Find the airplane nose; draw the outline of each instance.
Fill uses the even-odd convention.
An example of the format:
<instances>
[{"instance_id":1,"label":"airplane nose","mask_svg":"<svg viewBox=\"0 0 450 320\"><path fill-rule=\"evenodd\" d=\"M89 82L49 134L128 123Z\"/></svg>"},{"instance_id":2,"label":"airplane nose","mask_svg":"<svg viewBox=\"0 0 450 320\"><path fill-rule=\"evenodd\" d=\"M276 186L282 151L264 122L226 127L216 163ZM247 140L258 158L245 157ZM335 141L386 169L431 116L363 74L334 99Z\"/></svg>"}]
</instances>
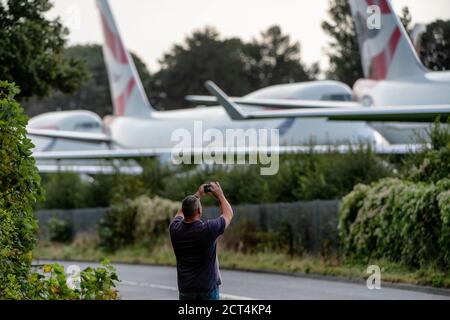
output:
<instances>
[{"instance_id":1,"label":"airplane nose","mask_svg":"<svg viewBox=\"0 0 450 320\"><path fill-rule=\"evenodd\" d=\"M390 144L379 132L374 129L370 128L365 128L363 129L358 131L355 135L352 140L353 140L352 143L362 143L375 145L380 146L389 146Z\"/></svg>"}]
</instances>

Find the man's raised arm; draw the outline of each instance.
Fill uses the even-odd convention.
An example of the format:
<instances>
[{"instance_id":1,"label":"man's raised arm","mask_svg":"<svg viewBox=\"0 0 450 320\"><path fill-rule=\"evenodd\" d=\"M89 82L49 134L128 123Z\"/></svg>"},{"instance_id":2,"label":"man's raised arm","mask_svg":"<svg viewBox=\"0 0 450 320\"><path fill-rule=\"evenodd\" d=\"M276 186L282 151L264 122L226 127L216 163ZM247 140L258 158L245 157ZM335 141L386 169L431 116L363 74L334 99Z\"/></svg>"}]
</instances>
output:
<instances>
[{"instance_id":1,"label":"man's raised arm","mask_svg":"<svg viewBox=\"0 0 450 320\"><path fill-rule=\"evenodd\" d=\"M211 190L212 192L218 200L220 204L220 210L221 214L225 220L226 224L226 227L228 227L233 217L233 210L230 204L224 195L223 191L219 183L217 182L212 182L211 185Z\"/></svg>"}]
</instances>

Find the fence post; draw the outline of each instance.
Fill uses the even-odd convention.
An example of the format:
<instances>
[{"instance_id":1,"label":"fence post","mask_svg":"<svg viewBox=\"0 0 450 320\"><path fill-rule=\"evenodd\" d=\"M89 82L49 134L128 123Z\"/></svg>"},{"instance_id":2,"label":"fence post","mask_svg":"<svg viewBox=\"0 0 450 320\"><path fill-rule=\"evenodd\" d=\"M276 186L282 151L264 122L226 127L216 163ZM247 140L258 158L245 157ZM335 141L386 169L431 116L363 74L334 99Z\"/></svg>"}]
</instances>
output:
<instances>
[{"instance_id":1,"label":"fence post","mask_svg":"<svg viewBox=\"0 0 450 320\"><path fill-rule=\"evenodd\" d=\"M320 232L321 228L320 227L320 218L319 201L321 200L315 200L314 203L314 214L313 220L314 240L314 250L317 254L320 250L320 239L321 241Z\"/></svg>"}]
</instances>

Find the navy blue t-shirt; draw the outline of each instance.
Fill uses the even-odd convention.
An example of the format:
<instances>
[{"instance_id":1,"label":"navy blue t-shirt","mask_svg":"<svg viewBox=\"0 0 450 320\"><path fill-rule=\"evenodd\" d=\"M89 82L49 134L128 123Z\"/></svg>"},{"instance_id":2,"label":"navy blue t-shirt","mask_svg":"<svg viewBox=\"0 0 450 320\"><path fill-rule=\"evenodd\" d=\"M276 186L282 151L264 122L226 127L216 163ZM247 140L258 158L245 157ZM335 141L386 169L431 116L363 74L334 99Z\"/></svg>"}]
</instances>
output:
<instances>
[{"instance_id":1,"label":"navy blue t-shirt","mask_svg":"<svg viewBox=\"0 0 450 320\"><path fill-rule=\"evenodd\" d=\"M185 293L207 292L212 290L217 286L221 284L216 248L217 244L217 238L224 232L226 224L225 219L221 216L216 219L208 220L204 222L199 220L191 223L185 223L183 217L179 216L174 218L170 225L169 229L172 243L177 262L177 269L178 287L180 292Z\"/></svg>"}]
</instances>

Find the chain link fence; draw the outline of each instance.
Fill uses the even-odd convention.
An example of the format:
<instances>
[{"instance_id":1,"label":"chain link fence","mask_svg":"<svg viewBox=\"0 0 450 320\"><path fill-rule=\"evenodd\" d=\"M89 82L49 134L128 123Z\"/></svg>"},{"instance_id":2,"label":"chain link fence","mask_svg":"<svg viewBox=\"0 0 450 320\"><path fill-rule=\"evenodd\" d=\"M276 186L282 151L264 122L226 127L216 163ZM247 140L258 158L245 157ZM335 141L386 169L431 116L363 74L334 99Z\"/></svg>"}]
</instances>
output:
<instances>
[{"instance_id":1,"label":"chain link fence","mask_svg":"<svg viewBox=\"0 0 450 320\"><path fill-rule=\"evenodd\" d=\"M340 200L318 200L307 202L283 203L233 206L234 214L233 226L244 222L251 223L259 230L267 232L278 232L282 226L288 227L292 234L292 240L296 247L300 247L309 252L319 253L325 250L335 249L338 245L338 212ZM73 236L82 233L87 234L96 232L98 224L105 213L106 208L95 208L91 209L55 210L39 210L34 213L40 224L41 238L48 238L48 232L52 219L63 221L69 226ZM203 212L205 219L217 217L219 213L219 207L204 207Z\"/></svg>"}]
</instances>

